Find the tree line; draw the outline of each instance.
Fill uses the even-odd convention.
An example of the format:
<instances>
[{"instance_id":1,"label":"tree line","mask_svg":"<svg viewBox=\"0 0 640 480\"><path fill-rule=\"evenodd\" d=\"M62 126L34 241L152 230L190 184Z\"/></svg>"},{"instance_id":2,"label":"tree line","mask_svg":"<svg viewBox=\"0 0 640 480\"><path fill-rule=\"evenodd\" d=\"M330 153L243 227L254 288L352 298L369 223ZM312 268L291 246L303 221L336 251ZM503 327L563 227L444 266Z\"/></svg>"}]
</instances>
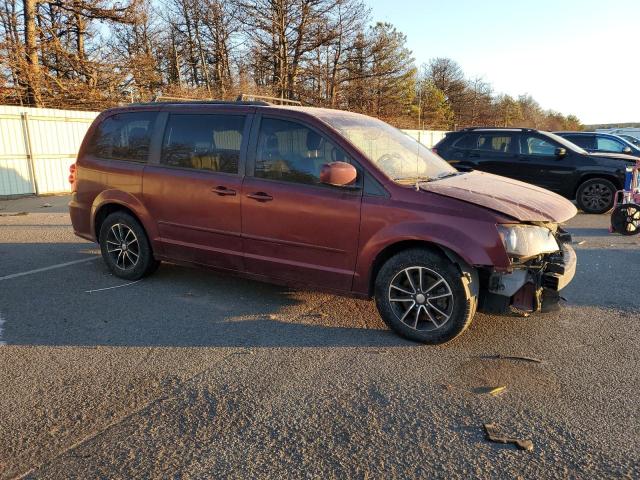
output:
<instances>
[{"instance_id":1,"label":"tree line","mask_svg":"<svg viewBox=\"0 0 640 480\"><path fill-rule=\"evenodd\" d=\"M75 109L101 109L122 103L148 101L158 94L177 97L231 99L242 93L298 100L304 104L350 110L376 116L403 128L452 129L478 125L517 126L554 130L582 128L578 118L543 109L530 95L515 97L494 93L490 84L482 78L468 78L456 61L438 57L417 68L405 35L388 22L372 22L370 9L360 0L127 0L123 2L76 0L0 0L0 103Z\"/></svg>"}]
</instances>

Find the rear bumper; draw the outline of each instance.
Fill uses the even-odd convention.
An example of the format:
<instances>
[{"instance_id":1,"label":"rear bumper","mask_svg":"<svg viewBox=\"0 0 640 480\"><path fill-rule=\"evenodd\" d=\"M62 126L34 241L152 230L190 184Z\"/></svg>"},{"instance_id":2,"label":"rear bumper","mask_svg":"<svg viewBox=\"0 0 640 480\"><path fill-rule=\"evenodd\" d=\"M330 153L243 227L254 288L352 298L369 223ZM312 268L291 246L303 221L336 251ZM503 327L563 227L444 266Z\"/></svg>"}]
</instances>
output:
<instances>
[{"instance_id":1,"label":"rear bumper","mask_svg":"<svg viewBox=\"0 0 640 480\"><path fill-rule=\"evenodd\" d=\"M77 201L75 192L71 200L68 205L71 220L74 232L74 234L82 238L92 241L96 241L94 233L92 231L90 209Z\"/></svg>"},{"instance_id":2,"label":"rear bumper","mask_svg":"<svg viewBox=\"0 0 640 480\"><path fill-rule=\"evenodd\" d=\"M565 243L560 251L544 256L540 264L528 268L518 269L510 273L492 272L481 290L480 295L478 310L483 312L496 314L509 313L513 309L524 312L545 312L557 310L560 298L559 292L571 282L575 275L577 264L577 257L573 248Z\"/></svg>"}]
</instances>

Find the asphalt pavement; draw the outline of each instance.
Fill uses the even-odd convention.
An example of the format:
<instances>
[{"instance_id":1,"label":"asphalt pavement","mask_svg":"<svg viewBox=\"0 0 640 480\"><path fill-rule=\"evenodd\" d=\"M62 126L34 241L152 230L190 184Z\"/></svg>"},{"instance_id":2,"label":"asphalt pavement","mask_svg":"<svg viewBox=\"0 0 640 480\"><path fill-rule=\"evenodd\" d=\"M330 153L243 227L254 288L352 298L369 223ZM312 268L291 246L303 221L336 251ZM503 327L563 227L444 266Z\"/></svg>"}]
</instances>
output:
<instances>
[{"instance_id":1,"label":"asphalt pavement","mask_svg":"<svg viewBox=\"0 0 640 480\"><path fill-rule=\"evenodd\" d=\"M67 196L0 201L0 478L363 478L638 478L640 474L640 382L639 378L640 336L640 237L621 237L607 233L608 216L579 215L569 223L579 260L575 281L562 292L567 301L561 311L543 315L498 317L479 314L466 334L444 346L424 346L401 339L384 327L372 302L284 288L166 263L152 276L134 284L111 276L99 258L97 246L73 236L66 208ZM533 441L533 452L486 440L484 423L496 423L505 435ZM541 362L495 356L525 356ZM487 392L497 387L507 387L496 396Z\"/></svg>"}]
</instances>

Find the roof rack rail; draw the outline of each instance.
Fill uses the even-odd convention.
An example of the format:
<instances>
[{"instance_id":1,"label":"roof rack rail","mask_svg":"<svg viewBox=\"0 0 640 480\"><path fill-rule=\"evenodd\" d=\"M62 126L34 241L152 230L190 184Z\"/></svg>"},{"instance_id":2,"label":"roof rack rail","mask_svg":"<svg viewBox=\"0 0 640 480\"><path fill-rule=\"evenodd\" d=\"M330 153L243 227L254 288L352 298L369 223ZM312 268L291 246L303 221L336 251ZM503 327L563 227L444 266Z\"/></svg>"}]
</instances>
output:
<instances>
[{"instance_id":1,"label":"roof rack rail","mask_svg":"<svg viewBox=\"0 0 640 480\"><path fill-rule=\"evenodd\" d=\"M237 98L237 102L248 101L262 101L271 104L287 105L302 106L302 103L300 101L287 99L283 98L259 95L249 94L240 94Z\"/></svg>"},{"instance_id":2,"label":"roof rack rail","mask_svg":"<svg viewBox=\"0 0 640 480\"><path fill-rule=\"evenodd\" d=\"M495 130L516 131L536 131L535 129L522 127L509 127L487 126L478 126L476 127L467 127L460 130L460 131L464 131L487 130Z\"/></svg>"},{"instance_id":3,"label":"roof rack rail","mask_svg":"<svg viewBox=\"0 0 640 480\"><path fill-rule=\"evenodd\" d=\"M242 101L238 100L234 101L230 101L211 99L193 98L177 97L171 96L157 95L152 98L151 103L159 103L163 102L172 103L182 103L186 104L190 103L231 105L236 105L240 104L245 105L249 105L266 106L271 104L263 101Z\"/></svg>"}]
</instances>

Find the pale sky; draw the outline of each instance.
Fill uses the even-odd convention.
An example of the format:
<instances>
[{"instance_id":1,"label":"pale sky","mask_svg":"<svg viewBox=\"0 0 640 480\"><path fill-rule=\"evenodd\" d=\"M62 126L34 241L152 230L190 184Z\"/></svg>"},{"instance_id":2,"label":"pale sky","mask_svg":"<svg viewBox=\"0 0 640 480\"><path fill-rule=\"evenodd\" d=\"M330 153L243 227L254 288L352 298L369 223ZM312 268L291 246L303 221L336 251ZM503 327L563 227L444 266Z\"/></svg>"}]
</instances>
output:
<instances>
[{"instance_id":1,"label":"pale sky","mask_svg":"<svg viewBox=\"0 0 640 480\"><path fill-rule=\"evenodd\" d=\"M373 21L389 21L405 34L418 66L434 57L450 57L458 62L468 77L480 76L493 85L494 90L515 96L525 93L532 95L544 108L578 116L586 124L603 123L640 122L640 0L541 0L533 1L511 0L364 0L372 9Z\"/></svg>"}]
</instances>

